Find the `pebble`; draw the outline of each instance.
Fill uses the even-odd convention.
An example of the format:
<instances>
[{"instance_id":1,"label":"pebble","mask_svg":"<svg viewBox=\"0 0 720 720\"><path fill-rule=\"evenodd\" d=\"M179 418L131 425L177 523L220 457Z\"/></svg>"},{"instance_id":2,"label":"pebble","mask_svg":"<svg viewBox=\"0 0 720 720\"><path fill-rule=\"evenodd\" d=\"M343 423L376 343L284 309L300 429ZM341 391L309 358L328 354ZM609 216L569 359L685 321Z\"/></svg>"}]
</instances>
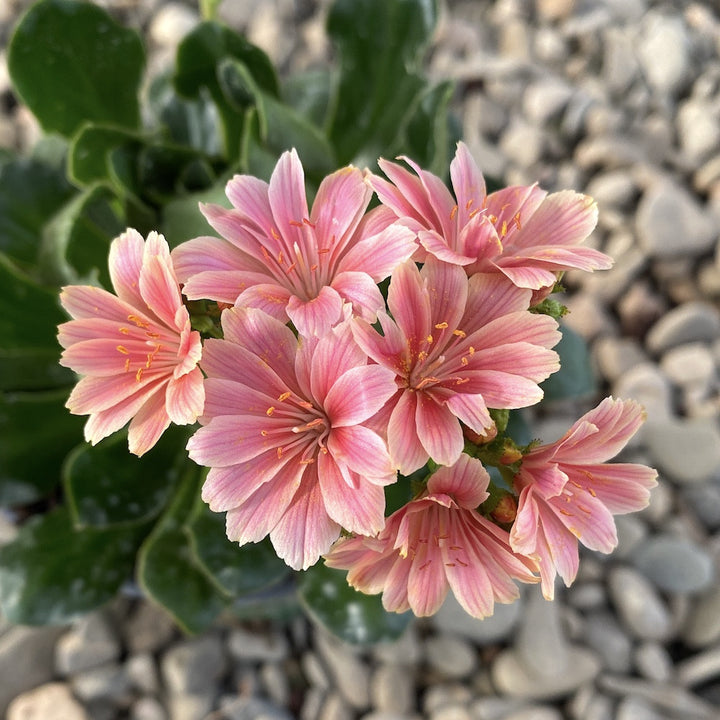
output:
<instances>
[{"instance_id":1,"label":"pebble","mask_svg":"<svg viewBox=\"0 0 720 720\"><path fill-rule=\"evenodd\" d=\"M608 576L608 587L611 598L621 620L630 632L636 637L643 640L667 641L672 635L674 628L670 611L649 581L638 572L629 567L619 566L610 569Z\"/></svg>"},{"instance_id":2,"label":"pebble","mask_svg":"<svg viewBox=\"0 0 720 720\"><path fill-rule=\"evenodd\" d=\"M0 679L0 716L4 713L11 700L16 696L53 679L55 674L53 659L55 644L64 628L15 626L7 629L0 637ZM56 689L49 692L62 692Z\"/></svg>"},{"instance_id":3,"label":"pebble","mask_svg":"<svg viewBox=\"0 0 720 720\"><path fill-rule=\"evenodd\" d=\"M612 385L612 393L615 397L626 398L631 398L639 402L644 408L649 418L667 418L668 423L673 416L673 406L672 387L670 381L657 366L649 362L645 362L637 365L618 378ZM642 438L646 436L646 431L642 430Z\"/></svg>"},{"instance_id":4,"label":"pebble","mask_svg":"<svg viewBox=\"0 0 720 720\"><path fill-rule=\"evenodd\" d=\"M161 660L161 673L164 681L170 692L185 696L189 694L206 694L213 691L217 680L222 676L226 669L226 659L220 638L214 634L208 634L176 643L165 652Z\"/></svg>"},{"instance_id":5,"label":"pebble","mask_svg":"<svg viewBox=\"0 0 720 720\"><path fill-rule=\"evenodd\" d=\"M618 545L614 552L614 557L621 559L629 557L643 542L647 538L649 531L647 525L641 518L634 514L616 516L615 521L618 539Z\"/></svg>"},{"instance_id":6,"label":"pebble","mask_svg":"<svg viewBox=\"0 0 720 720\"><path fill-rule=\"evenodd\" d=\"M378 710L400 714L411 712L414 706L415 688L414 676L406 665L392 664L380 664L373 672L370 681L370 694L372 706Z\"/></svg>"},{"instance_id":7,"label":"pebble","mask_svg":"<svg viewBox=\"0 0 720 720\"><path fill-rule=\"evenodd\" d=\"M62 675L71 675L118 659L121 652L121 645L112 626L110 617L106 611L98 611L89 614L77 621L69 631L59 638L55 650L55 661L58 672Z\"/></svg>"},{"instance_id":8,"label":"pebble","mask_svg":"<svg viewBox=\"0 0 720 720\"><path fill-rule=\"evenodd\" d=\"M664 646L657 642L651 641L642 642L635 650L634 655L634 663L639 675L651 681L664 682L669 682L672 678L675 672L673 665L673 660L669 653Z\"/></svg>"},{"instance_id":9,"label":"pebble","mask_svg":"<svg viewBox=\"0 0 720 720\"><path fill-rule=\"evenodd\" d=\"M135 688L145 693L152 694L157 693L160 687L159 682L157 665L153 656L148 653L144 653L134 655L128 658L124 665L125 671L129 680Z\"/></svg>"},{"instance_id":10,"label":"pebble","mask_svg":"<svg viewBox=\"0 0 720 720\"><path fill-rule=\"evenodd\" d=\"M149 602L140 602L125 621L123 627L123 640L131 653L157 652L167 645L177 634L177 629L170 616L154 604Z\"/></svg>"},{"instance_id":11,"label":"pebble","mask_svg":"<svg viewBox=\"0 0 720 720\"><path fill-rule=\"evenodd\" d=\"M326 665L329 674L340 693L350 706L358 710L366 710L370 704L370 696L369 687L370 677L369 668L356 653L354 649L322 632L316 634L316 648Z\"/></svg>"},{"instance_id":12,"label":"pebble","mask_svg":"<svg viewBox=\"0 0 720 720\"><path fill-rule=\"evenodd\" d=\"M104 700L109 700L120 706L128 706L131 701L131 682L123 666L116 663L107 663L73 675L71 679L71 686L74 693L78 698L88 703L93 701Z\"/></svg>"},{"instance_id":13,"label":"pebble","mask_svg":"<svg viewBox=\"0 0 720 720\"><path fill-rule=\"evenodd\" d=\"M648 539L636 549L632 557L633 564L661 590L670 593L695 593L707 589L715 578L713 559L705 549L686 539L668 535L658 534Z\"/></svg>"},{"instance_id":14,"label":"pebble","mask_svg":"<svg viewBox=\"0 0 720 720\"><path fill-rule=\"evenodd\" d=\"M584 641L597 653L603 664L603 668L609 671L617 673L628 673L632 666L632 652L633 646L632 641L620 626L618 622L613 615L606 611L602 611L591 614L585 624Z\"/></svg>"},{"instance_id":15,"label":"pebble","mask_svg":"<svg viewBox=\"0 0 720 720\"><path fill-rule=\"evenodd\" d=\"M164 707L158 699L154 697L141 697L130 707L130 720L167 720L167 713Z\"/></svg>"},{"instance_id":16,"label":"pebble","mask_svg":"<svg viewBox=\"0 0 720 720\"><path fill-rule=\"evenodd\" d=\"M717 240L718 228L716 221L685 188L674 179L667 177L655 182L644 192L638 205L635 217L635 225L640 248L650 257L659 258L696 257L712 250Z\"/></svg>"},{"instance_id":17,"label":"pebble","mask_svg":"<svg viewBox=\"0 0 720 720\"><path fill-rule=\"evenodd\" d=\"M720 640L720 586L716 585L696 599L693 609L689 614L686 622L681 631L681 636L684 642L691 648L704 648Z\"/></svg>"},{"instance_id":18,"label":"pebble","mask_svg":"<svg viewBox=\"0 0 720 720\"><path fill-rule=\"evenodd\" d=\"M717 378L716 362L712 351L706 343L695 342L677 346L664 353L660 360L660 366L669 379L677 385L683 387L693 387L708 391Z\"/></svg>"},{"instance_id":19,"label":"pebble","mask_svg":"<svg viewBox=\"0 0 720 720\"><path fill-rule=\"evenodd\" d=\"M443 677L451 679L459 679L467 677L477 668L477 655L471 644L463 638L449 634L440 634L429 637L425 642L425 658L429 666Z\"/></svg>"},{"instance_id":20,"label":"pebble","mask_svg":"<svg viewBox=\"0 0 720 720\"><path fill-rule=\"evenodd\" d=\"M237 660L251 662L279 662L287 658L289 653L289 645L287 639L278 632L270 634L251 632L242 628L236 628L231 631L228 641L228 649L231 655Z\"/></svg>"},{"instance_id":21,"label":"pebble","mask_svg":"<svg viewBox=\"0 0 720 720\"><path fill-rule=\"evenodd\" d=\"M10 704L7 710L6 720L91 720L83 707L73 696L68 685L58 682L54 682L38 686L33 690L19 694ZM7 676L3 676L3 682L7 681Z\"/></svg>"},{"instance_id":22,"label":"pebble","mask_svg":"<svg viewBox=\"0 0 720 720\"><path fill-rule=\"evenodd\" d=\"M423 653L418 631L418 624L413 622L398 639L392 642L379 643L372 648L372 654L376 661L392 665L417 665L422 659ZM442 607L440 612L430 618L431 621L435 621L435 627L441 627L437 623L440 613L444 613ZM458 605L464 618L472 618ZM450 593L447 597L454 600L454 596ZM449 632L455 631L450 627ZM443 607L447 605L446 601ZM459 634L463 634L460 630Z\"/></svg>"},{"instance_id":23,"label":"pebble","mask_svg":"<svg viewBox=\"0 0 720 720\"><path fill-rule=\"evenodd\" d=\"M610 336L606 336L597 339L592 348L593 358L602 376L611 381L618 380L637 365L647 361L647 356L636 338Z\"/></svg>"},{"instance_id":24,"label":"pebble","mask_svg":"<svg viewBox=\"0 0 720 720\"><path fill-rule=\"evenodd\" d=\"M199 19L196 11L183 3L171 1L161 6L155 14L148 28L148 35L151 41L162 47L175 47L183 37L198 24Z\"/></svg>"},{"instance_id":25,"label":"pebble","mask_svg":"<svg viewBox=\"0 0 720 720\"><path fill-rule=\"evenodd\" d=\"M684 718L693 718L693 720L717 720L716 709L696 695L680 687L670 683L658 683L640 679L616 676L607 674L599 677L598 682L602 688L612 693L622 696L634 696L655 705L660 709L675 713Z\"/></svg>"},{"instance_id":26,"label":"pebble","mask_svg":"<svg viewBox=\"0 0 720 720\"><path fill-rule=\"evenodd\" d=\"M676 126L681 148L692 165L696 167L710 156L720 145L720 121L718 117L718 109L711 103L703 99L690 98L679 104L676 119Z\"/></svg>"},{"instance_id":27,"label":"pebble","mask_svg":"<svg viewBox=\"0 0 720 720\"><path fill-rule=\"evenodd\" d=\"M711 679L714 679L720 676L720 647L715 647L678 662L675 668L678 682L684 686L693 687L704 683Z\"/></svg>"},{"instance_id":28,"label":"pebble","mask_svg":"<svg viewBox=\"0 0 720 720\"><path fill-rule=\"evenodd\" d=\"M673 309L657 321L650 330L646 339L647 348L653 353L660 354L683 344L700 342L705 343L713 342L720 334L720 310L710 303L697 301L685 303Z\"/></svg>"},{"instance_id":29,"label":"pebble","mask_svg":"<svg viewBox=\"0 0 720 720\"><path fill-rule=\"evenodd\" d=\"M652 703L643 698L636 697L632 695L622 699L618 705L615 720L667 720L667 716L655 708Z\"/></svg>"},{"instance_id":30,"label":"pebble","mask_svg":"<svg viewBox=\"0 0 720 720\"><path fill-rule=\"evenodd\" d=\"M646 444L648 452L661 471L680 484L691 483L703 483L714 477L720 469L720 429L715 422L709 422L703 419L694 419L686 420L678 418L661 420L649 413L650 419L646 422L643 432L643 439Z\"/></svg>"},{"instance_id":31,"label":"pebble","mask_svg":"<svg viewBox=\"0 0 720 720\"><path fill-rule=\"evenodd\" d=\"M720 486L718 483L710 482L685 487L681 489L681 494L694 514L703 524L706 530L710 532L714 532L720 528Z\"/></svg>"}]
</instances>

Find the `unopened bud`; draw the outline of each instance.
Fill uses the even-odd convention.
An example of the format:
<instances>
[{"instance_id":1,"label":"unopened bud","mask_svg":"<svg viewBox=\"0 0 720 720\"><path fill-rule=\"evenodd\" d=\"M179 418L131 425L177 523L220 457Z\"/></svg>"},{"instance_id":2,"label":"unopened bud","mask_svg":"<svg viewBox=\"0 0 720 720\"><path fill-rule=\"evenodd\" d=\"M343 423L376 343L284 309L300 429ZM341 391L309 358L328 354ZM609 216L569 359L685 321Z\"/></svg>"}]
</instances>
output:
<instances>
[{"instance_id":1,"label":"unopened bud","mask_svg":"<svg viewBox=\"0 0 720 720\"><path fill-rule=\"evenodd\" d=\"M491 513L491 517L500 524L506 524L511 523L515 520L517 513L517 504L513 495L505 494L500 499L496 506Z\"/></svg>"},{"instance_id":2,"label":"unopened bud","mask_svg":"<svg viewBox=\"0 0 720 720\"><path fill-rule=\"evenodd\" d=\"M494 422L491 426L483 429L483 434L477 433L463 424L463 433L465 438L476 445L483 445L488 443L495 439L497 435L497 428Z\"/></svg>"},{"instance_id":3,"label":"unopened bud","mask_svg":"<svg viewBox=\"0 0 720 720\"><path fill-rule=\"evenodd\" d=\"M522 459L523 456L521 451L511 442L506 442L504 446L502 455L499 459L500 464L510 465Z\"/></svg>"}]
</instances>

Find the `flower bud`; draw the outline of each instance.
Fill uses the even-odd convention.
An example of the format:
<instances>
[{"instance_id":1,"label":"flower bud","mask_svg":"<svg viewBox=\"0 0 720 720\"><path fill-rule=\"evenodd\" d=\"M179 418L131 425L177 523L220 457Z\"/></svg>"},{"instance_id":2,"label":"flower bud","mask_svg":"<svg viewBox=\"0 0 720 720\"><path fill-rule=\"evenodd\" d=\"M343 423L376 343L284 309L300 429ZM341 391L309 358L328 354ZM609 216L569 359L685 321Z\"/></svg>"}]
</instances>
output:
<instances>
[{"instance_id":1,"label":"flower bud","mask_svg":"<svg viewBox=\"0 0 720 720\"><path fill-rule=\"evenodd\" d=\"M501 524L505 524L512 523L515 519L517 512L517 503L515 497L509 494L504 494L500 499L491 513L491 517L497 522Z\"/></svg>"},{"instance_id":2,"label":"flower bud","mask_svg":"<svg viewBox=\"0 0 720 720\"><path fill-rule=\"evenodd\" d=\"M495 439L498 433L496 425L493 422L493 425L484 429L484 434L477 433L463 424L463 434L466 439L476 445L483 445L488 443Z\"/></svg>"}]
</instances>

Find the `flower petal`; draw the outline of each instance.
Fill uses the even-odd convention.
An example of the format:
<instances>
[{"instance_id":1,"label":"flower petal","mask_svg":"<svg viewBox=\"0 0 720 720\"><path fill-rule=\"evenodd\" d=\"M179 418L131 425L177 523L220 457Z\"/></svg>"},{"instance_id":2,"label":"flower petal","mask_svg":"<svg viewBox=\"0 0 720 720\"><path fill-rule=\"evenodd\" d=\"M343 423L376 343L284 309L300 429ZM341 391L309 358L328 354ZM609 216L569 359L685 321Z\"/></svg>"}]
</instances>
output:
<instances>
[{"instance_id":1,"label":"flower petal","mask_svg":"<svg viewBox=\"0 0 720 720\"><path fill-rule=\"evenodd\" d=\"M167 413L173 423L180 425L191 424L202 414L205 396L202 373L197 367L190 372L177 378L171 378L166 389L166 407Z\"/></svg>"},{"instance_id":2,"label":"flower petal","mask_svg":"<svg viewBox=\"0 0 720 720\"><path fill-rule=\"evenodd\" d=\"M418 392L416 415L417 434L420 442L435 462L444 465L452 465L458 460L463 450L464 442L462 431L458 419L447 406L436 403L428 393Z\"/></svg>"},{"instance_id":3,"label":"flower petal","mask_svg":"<svg viewBox=\"0 0 720 720\"><path fill-rule=\"evenodd\" d=\"M300 334L321 337L325 334L336 324L342 320L342 299L336 290L326 285L321 288L317 296L309 300L304 300L295 295L290 296L286 309L287 315L295 326Z\"/></svg>"}]
</instances>

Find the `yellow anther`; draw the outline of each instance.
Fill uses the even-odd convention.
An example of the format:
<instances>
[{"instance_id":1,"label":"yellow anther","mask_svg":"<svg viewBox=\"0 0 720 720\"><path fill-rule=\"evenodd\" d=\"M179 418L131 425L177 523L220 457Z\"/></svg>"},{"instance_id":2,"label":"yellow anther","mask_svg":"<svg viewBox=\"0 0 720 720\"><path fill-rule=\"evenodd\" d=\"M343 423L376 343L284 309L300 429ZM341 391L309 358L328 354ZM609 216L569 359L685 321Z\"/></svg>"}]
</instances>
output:
<instances>
[{"instance_id":1,"label":"yellow anther","mask_svg":"<svg viewBox=\"0 0 720 720\"><path fill-rule=\"evenodd\" d=\"M129 351L124 346L120 345L119 345L115 348L121 353L127 355L129 354Z\"/></svg>"},{"instance_id":2,"label":"yellow anther","mask_svg":"<svg viewBox=\"0 0 720 720\"><path fill-rule=\"evenodd\" d=\"M266 411L266 415L271 417L275 410L275 408L274 406L270 406Z\"/></svg>"},{"instance_id":3,"label":"yellow anther","mask_svg":"<svg viewBox=\"0 0 720 720\"><path fill-rule=\"evenodd\" d=\"M458 336L456 337L465 338L467 334L463 331L459 329L455 329L454 331L453 329L453 335Z\"/></svg>"},{"instance_id":4,"label":"yellow anther","mask_svg":"<svg viewBox=\"0 0 720 720\"><path fill-rule=\"evenodd\" d=\"M434 326L435 328L440 330L445 329L448 327L448 323L446 322L442 322L440 323L439 323Z\"/></svg>"},{"instance_id":5,"label":"yellow anther","mask_svg":"<svg viewBox=\"0 0 720 720\"><path fill-rule=\"evenodd\" d=\"M279 402L283 402L286 400L290 397L291 397L292 392L288 391L283 393L278 397Z\"/></svg>"}]
</instances>

